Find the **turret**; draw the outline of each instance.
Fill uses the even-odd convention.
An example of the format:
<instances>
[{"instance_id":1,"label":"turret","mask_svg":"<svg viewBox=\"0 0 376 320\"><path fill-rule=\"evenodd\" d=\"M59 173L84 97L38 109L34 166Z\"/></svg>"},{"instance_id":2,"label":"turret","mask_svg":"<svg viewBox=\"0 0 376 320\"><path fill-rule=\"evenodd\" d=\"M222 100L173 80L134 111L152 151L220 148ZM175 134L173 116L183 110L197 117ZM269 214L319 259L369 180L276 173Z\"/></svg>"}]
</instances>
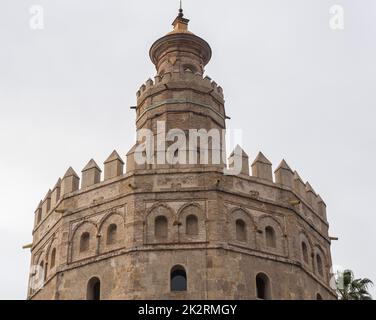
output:
<instances>
[{"instance_id":1,"label":"turret","mask_svg":"<svg viewBox=\"0 0 376 320\"><path fill-rule=\"evenodd\" d=\"M136 109L137 115L136 125L138 130L146 129L151 130L154 136L158 135L158 123L164 122L166 133L176 129L186 133L191 130L204 131L208 133L212 130L216 130L219 134L219 145L209 147L208 154L212 155L214 150L225 153L222 130L226 128L226 118L222 88L208 76L204 76L204 69L211 59L212 51L208 43L190 31L188 27L189 20L185 18L181 8L178 15L173 23L173 31L156 41L150 49L150 57L157 71L154 81L150 78L143 84L137 92L137 105ZM127 156L129 164L128 170L140 169L133 159L136 150L131 150ZM156 160L150 168L166 168L166 164ZM224 166L223 159L218 162L209 160L209 164L217 164L222 167ZM155 154L160 155L160 150L155 150ZM185 145L185 149L189 150L189 146ZM166 143L166 151L168 146Z\"/></svg>"},{"instance_id":2,"label":"turret","mask_svg":"<svg viewBox=\"0 0 376 320\"><path fill-rule=\"evenodd\" d=\"M169 72L182 72L189 70L194 74L204 74L204 66L206 66L210 60L212 55L211 49L208 43L188 30L189 19L184 18L183 12L180 8L179 14L173 22L173 31L155 42L150 49L150 58L156 67L158 75L163 75Z\"/></svg>"}]
</instances>

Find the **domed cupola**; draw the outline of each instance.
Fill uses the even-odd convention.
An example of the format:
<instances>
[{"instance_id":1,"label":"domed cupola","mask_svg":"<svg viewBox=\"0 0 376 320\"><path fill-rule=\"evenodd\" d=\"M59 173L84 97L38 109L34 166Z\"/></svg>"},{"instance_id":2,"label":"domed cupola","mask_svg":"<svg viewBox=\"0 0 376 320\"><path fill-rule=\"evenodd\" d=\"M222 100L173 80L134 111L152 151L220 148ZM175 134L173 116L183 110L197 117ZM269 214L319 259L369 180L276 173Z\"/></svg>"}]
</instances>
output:
<instances>
[{"instance_id":1,"label":"domed cupola","mask_svg":"<svg viewBox=\"0 0 376 320\"><path fill-rule=\"evenodd\" d=\"M174 28L170 33L156 41L152 46L150 50L150 57L156 68L159 75L163 76L163 74L170 72L184 72L188 70L192 71L195 74L204 74L204 68L210 60L212 55L212 51L208 43L188 30L189 19L184 18L183 10L180 7L179 14L172 24Z\"/></svg>"}]
</instances>

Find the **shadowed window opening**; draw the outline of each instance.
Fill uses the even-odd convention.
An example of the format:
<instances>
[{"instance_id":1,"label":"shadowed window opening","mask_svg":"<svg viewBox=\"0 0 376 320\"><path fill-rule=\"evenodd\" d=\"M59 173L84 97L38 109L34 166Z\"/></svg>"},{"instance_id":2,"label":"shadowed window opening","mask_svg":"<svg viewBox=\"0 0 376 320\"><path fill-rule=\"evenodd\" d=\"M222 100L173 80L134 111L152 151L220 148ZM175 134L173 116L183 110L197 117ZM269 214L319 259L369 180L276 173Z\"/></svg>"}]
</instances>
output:
<instances>
[{"instance_id":1,"label":"shadowed window opening","mask_svg":"<svg viewBox=\"0 0 376 320\"><path fill-rule=\"evenodd\" d=\"M168 222L167 218L163 216L160 216L155 219L155 237L158 239L167 239L168 231Z\"/></svg>"},{"instance_id":2,"label":"shadowed window opening","mask_svg":"<svg viewBox=\"0 0 376 320\"><path fill-rule=\"evenodd\" d=\"M270 284L269 278L265 275L265 274L261 273L256 276L256 283L257 297L258 299L267 300L271 299Z\"/></svg>"},{"instance_id":3,"label":"shadowed window opening","mask_svg":"<svg viewBox=\"0 0 376 320\"><path fill-rule=\"evenodd\" d=\"M323 270L323 265L322 260L320 256L320 255L317 254L316 257L317 265L317 269L320 276L323 276L324 275Z\"/></svg>"},{"instance_id":4,"label":"shadowed window opening","mask_svg":"<svg viewBox=\"0 0 376 320\"><path fill-rule=\"evenodd\" d=\"M90 279L87 286L87 300L100 300L100 290L101 284L100 286L100 281L97 277L93 277L95 278Z\"/></svg>"},{"instance_id":5,"label":"shadowed window opening","mask_svg":"<svg viewBox=\"0 0 376 320\"><path fill-rule=\"evenodd\" d=\"M302 253L304 262L307 263L309 262L308 254L308 250L307 246L305 242L302 242Z\"/></svg>"},{"instance_id":6,"label":"shadowed window opening","mask_svg":"<svg viewBox=\"0 0 376 320\"><path fill-rule=\"evenodd\" d=\"M116 243L117 239L117 226L116 224L112 224L108 227L107 232L107 245L111 245Z\"/></svg>"},{"instance_id":7,"label":"shadowed window opening","mask_svg":"<svg viewBox=\"0 0 376 320\"><path fill-rule=\"evenodd\" d=\"M198 235L199 232L198 227L198 220L196 216L194 215L189 215L186 219L186 234L189 235Z\"/></svg>"},{"instance_id":8,"label":"shadowed window opening","mask_svg":"<svg viewBox=\"0 0 376 320\"><path fill-rule=\"evenodd\" d=\"M276 248L276 237L274 229L271 227L269 226L265 228L266 243L267 247L274 248Z\"/></svg>"},{"instance_id":9,"label":"shadowed window opening","mask_svg":"<svg viewBox=\"0 0 376 320\"><path fill-rule=\"evenodd\" d=\"M80 240L80 253L85 252L89 250L90 242L90 234L87 232L86 232L82 234Z\"/></svg>"},{"instance_id":10,"label":"shadowed window opening","mask_svg":"<svg viewBox=\"0 0 376 320\"><path fill-rule=\"evenodd\" d=\"M318 293L317 292L316 299L317 300L323 300L322 296Z\"/></svg>"},{"instance_id":11,"label":"shadowed window opening","mask_svg":"<svg viewBox=\"0 0 376 320\"><path fill-rule=\"evenodd\" d=\"M236 221L236 239L237 241L246 242L247 238L246 231L246 225L244 221L239 219L239 220Z\"/></svg>"},{"instance_id":12,"label":"shadowed window opening","mask_svg":"<svg viewBox=\"0 0 376 320\"><path fill-rule=\"evenodd\" d=\"M55 267L56 255L56 249L54 248L51 253L50 269L54 268Z\"/></svg>"},{"instance_id":13,"label":"shadowed window opening","mask_svg":"<svg viewBox=\"0 0 376 320\"><path fill-rule=\"evenodd\" d=\"M181 266L176 266L171 269L170 279L171 289L172 292L178 292L187 291L187 278L185 269Z\"/></svg>"}]
</instances>

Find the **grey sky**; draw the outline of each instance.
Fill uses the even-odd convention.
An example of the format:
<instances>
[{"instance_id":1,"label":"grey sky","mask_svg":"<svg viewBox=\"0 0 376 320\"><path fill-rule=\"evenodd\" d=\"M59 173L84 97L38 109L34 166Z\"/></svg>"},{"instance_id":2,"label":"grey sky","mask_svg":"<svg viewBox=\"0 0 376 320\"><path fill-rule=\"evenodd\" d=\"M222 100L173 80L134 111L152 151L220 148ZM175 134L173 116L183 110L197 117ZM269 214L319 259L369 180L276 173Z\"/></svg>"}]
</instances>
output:
<instances>
[{"instance_id":1,"label":"grey sky","mask_svg":"<svg viewBox=\"0 0 376 320\"><path fill-rule=\"evenodd\" d=\"M332 245L333 263L353 269L357 276L369 277L376 282L376 252L373 247L376 243L374 198L376 194L375 178L376 150L376 81L376 2L372 0L244 0L222 1L185 0L185 14L191 19L190 28L209 42L213 50L213 58L206 71L225 90L227 114L233 119L227 122L230 128L243 130L244 148L252 159L261 150L277 166L283 157L327 201L331 235L341 239ZM124 158L134 141L135 113L128 107L135 104L135 94L141 84L155 73L147 52L154 40L167 33L177 12L178 0L18 0L0 0L0 248L1 252L0 299L25 299L30 253L21 246L32 241L33 213L39 202L71 164L78 173L92 157L101 164L115 148ZM345 31L334 31L329 28L329 8L335 4L343 5L345 12ZM45 12L45 30L37 31L29 29L29 7L35 4L43 5Z\"/></svg>"}]
</instances>

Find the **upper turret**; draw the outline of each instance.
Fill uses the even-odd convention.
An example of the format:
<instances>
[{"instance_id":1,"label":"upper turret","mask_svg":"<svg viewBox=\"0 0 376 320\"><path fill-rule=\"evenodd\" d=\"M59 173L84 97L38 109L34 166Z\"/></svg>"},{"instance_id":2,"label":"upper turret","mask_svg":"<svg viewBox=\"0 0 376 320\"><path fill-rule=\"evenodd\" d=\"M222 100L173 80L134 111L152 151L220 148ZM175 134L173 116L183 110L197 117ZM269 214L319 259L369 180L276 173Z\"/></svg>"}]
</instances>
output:
<instances>
[{"instance_id":1,"label":"upper turret","mask_svg":"<svg viewBox=\"0 0 376 320\"><path fill-rule=\"evenodd\" d=\"M172 24L174 28L173 31L156 41L152 46L150 50L150 58L156 67L158 75L162 76L166 73L171 72L182 72L189 70L196 74L202 75L204 72L204 68L211 59L212 51L208 43L188 30L189 19L184 18L183 10L179 9L179 14L175 19Z\"/></svg>"}]
</instances>

